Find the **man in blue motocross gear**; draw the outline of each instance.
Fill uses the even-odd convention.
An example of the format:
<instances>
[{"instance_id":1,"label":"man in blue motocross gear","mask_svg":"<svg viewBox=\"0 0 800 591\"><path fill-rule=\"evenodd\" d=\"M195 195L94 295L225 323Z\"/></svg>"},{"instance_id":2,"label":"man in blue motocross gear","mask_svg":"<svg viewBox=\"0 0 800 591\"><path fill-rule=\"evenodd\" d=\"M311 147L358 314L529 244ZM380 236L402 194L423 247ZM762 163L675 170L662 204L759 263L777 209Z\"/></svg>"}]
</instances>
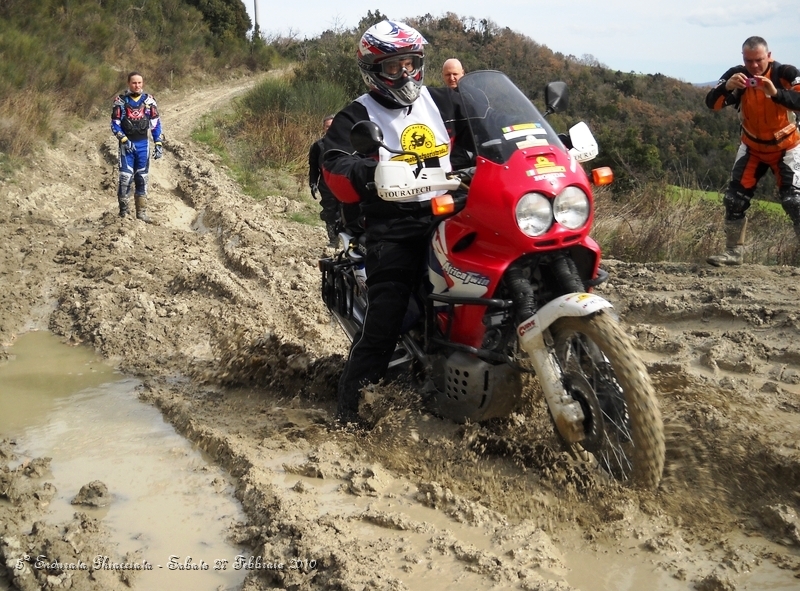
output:
<instances>
[{"instance_id":1,"label":"man in blue motocross gear","mask_svg":"<svg viewBox=\"0 0 800 591\"><path fill-rule=\"evenodd\" d=\"M451 146L455 140L455 94L448 88L430 88L423 86L425 40L419 32L403 23L384 21L367 30L360 40L357 53L358 65L369 91L337 113L324 139L323 175L327 185L342 203L359 205L365 226L368 306L361 333L354 339L338 388L337 419L343 423L359 423L358 407L361 388L385 377L401 328L410 297L421 275L431 232L437 222L432 213L429 200L439 192L429 192L411 197L404 201L383 201L371 186L378 160L387 160L394 156L384 150L371 154L356 155L349 141L350 128L358 121L373 120L383 129L384 140L391 148L418 152L426 167L439 167L451 171Z\"/></svg>"},{"instance_id":2,"label":"man in blue motocross gear","mask_svg":"<svg viewBox=\"0 0 800 591\"><path fill-rule=\"evenodd\" d=\"M134 198L137 218L145 222L150 222L147 212L147 189L149 166L149 153L150 149L149 134L151 134L154 144L153 159L160 159L163 155L163 134L157 105L154 97L143 92L143 78L139 72L131 72L128 76L128 91L116 97L112 106L111 127L112 132L119 142L119 174L118 197L120 218L129 214L129 194L132 183L134 187Z\"/></svg>"}]
</instances>

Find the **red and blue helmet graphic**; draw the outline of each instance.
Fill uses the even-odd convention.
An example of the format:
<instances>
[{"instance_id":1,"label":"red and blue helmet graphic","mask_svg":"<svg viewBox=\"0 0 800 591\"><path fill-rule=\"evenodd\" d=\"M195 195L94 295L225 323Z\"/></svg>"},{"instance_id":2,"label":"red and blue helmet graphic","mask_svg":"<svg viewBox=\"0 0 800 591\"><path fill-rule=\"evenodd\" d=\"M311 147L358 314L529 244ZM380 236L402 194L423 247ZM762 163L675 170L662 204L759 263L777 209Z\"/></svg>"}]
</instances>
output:
<instances>
[{"instance_id":1,"label":"red and blue helmet graphic","mask_svg":"<svg viewBox=\"0 0 800 591\"><path fill-rule=\"evenodd\" d=\"M377 63L382 59L401 54L411 53L420 55L424 54L423 45L427 43L423 36L416 30L403 23L385 20L369 28L362 36L359 44L358 55L359 61L369 64Z\"/></svg>"},{"instance_id":2,"label":"red and blue helmet graphic","mask_svg":"<svg viewBox=\"0 0 800 591\"><path fill-rule=\"evenodd\" d=\"M410 105L418 97L424 76L424 46L427 42L418 31L404 23L385 20L367 29L361 37L357 52L358 64L365 82L370 88L402 105ZM411 77L406 77L396 80L390 80L380 74L379 64L383 60L404 55L414 55L419 57L421 66Z\"/></svg>"}]
</instances>

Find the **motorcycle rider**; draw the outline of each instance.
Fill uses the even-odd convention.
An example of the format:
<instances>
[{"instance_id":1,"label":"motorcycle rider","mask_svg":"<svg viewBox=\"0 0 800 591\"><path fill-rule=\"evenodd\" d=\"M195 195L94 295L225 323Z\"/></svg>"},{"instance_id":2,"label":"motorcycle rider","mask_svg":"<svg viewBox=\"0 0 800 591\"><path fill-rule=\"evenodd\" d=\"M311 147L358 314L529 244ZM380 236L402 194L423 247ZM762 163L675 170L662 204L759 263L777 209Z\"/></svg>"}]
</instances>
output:
<instances>
[{"instance_id":1,"label":"motorcycle rider","mask_svg":"<svg viewBox=\"0 0 800 591\"><path fill-rule=\"evenodd\" d=\"M326 183L340 201L347 203L360 203L365 229L368 303L362 331L354 340L338 388L337 418L344 423L357 423L360 391L364 385L377 382L384 377L402 327L410 296L422 271L431 230L436 222L431 212L429 200L445 191L427 192L400 202L383 201L367 184L372 182L378 161L399 158L382 149L368 155L355 155L349 139L350 130L357 121L371 120L381 126L387 147L417 152L427 166L451 170L450 152L454 134L455 107L452 101L453 94L447 87L431 88L423 86L425 40L419 32L404 23L385 20L363 32L357 51L358 66L369 90L338 113L326 135L323 171ZM413 164L417 161L406 156L401 158Z\"/></svg>"},{"instance_id":2,"label":"motorcycle rider","mask_svg":"<svg viewBox=\"0 0 800 591\"><path fill-rule=\"evenodd\" d=\"M155 145L153 159L160 159L163 155L163 134L157 104L153 96L143 92L143 76L135 71L128 74L128 91L114 98L111 119L111 130L119 142L119 174L118 197L120 217L125 217L129 210L129 194L132 183L135 187L134 196L137 219L147 222L151 221L146 212L147 202L147 188L149 165L149 144L148 133L151 133Z\"/></svg>"},{"instance_id":3,"label":"motorcycle rider","mask_svg":"<svg viewBox=\"0 0 800 591\"><path fill-rule=\"evenodd\" d=\"M766 41L760 37L755 36L747 38L742 47L744 65L735 66L726 71L715 87L705 96L708 108L719 110L727 106L735 106L740 113L741 127L741 141L732 170L729 186L724 197L726 250L723 254L710 257L706 261L715 266L729 265L737 266L743 263L743 249L746 227L746 211L750 206L758 181L770 168L776 179L783 208L792 220L795 233L800 241L800 172L800 134L796 122L796 111L800 111L800 71L795 67L774 61Z\"/></svg>"}]
</instances>

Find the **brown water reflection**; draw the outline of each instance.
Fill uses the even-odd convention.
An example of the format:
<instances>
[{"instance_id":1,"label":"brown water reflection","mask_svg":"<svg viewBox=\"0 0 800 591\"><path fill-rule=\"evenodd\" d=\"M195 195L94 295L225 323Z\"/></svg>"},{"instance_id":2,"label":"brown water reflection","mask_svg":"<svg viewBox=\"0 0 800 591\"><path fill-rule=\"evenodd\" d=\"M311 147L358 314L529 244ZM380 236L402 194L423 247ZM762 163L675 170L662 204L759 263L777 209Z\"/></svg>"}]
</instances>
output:
<instances>
[{"instance_id":1,"label":"brown water reflection","mask_svg":"<svg viewBox=\"0 0 800 591\"><path fill-rule=\"evenodd\" d=\"M15 439L20 459L51 456L51 474L44 478L59 490L49 508L47 519L55 523L69 520L77 508L69 503L83 485L97 479L106 484L115 501L102 509L79 508L104 522L121 554L133 551L156 567L135 579L134 590L162 589L196 591L240 588L245 571L177 572L168 568L171 556L183 564L189 556L194 563L226 559L232 562L236 554L247 554L246 550L231 545L224 540L231 524L245 517L232 495L233 488L227 475L204 459L200 452L175 432L156 409L139 401L136 391L141 381L121 375L87 348L68 346L50 333L36 332L22 335L10 350L11 358L0 365L0 437Z\"/></svg>"}]
</instances>

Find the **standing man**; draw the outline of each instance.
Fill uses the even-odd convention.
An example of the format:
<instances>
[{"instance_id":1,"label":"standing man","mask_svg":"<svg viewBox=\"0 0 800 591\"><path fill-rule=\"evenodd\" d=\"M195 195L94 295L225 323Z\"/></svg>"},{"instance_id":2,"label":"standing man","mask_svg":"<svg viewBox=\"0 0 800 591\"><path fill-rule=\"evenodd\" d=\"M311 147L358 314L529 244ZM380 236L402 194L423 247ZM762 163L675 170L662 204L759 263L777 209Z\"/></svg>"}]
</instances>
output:
<instances>
[{"instance_id":1,"label":"standing man","mask_svg":"<svg viewBox=\"0 0 800 591\"><path fill-rule=\"evenodd\" d=\"M324 150L324 138L325 134L332 124L334 116L330 115L323 118L323 137L313 143L309 151L308 159L309 167L309 185L312 196L315 200L319 191L322 210L319 215L325 223L330 246L336 246L337 233L336 224L339 217L339 202L327 186L323 177L321 169Z\"/></svg>"},{"instance_id":2,"label":"standing man","mask_svg":"<svg viewBox=\"0 0 800 591\"><path fill-rule=\"evenodd\" d=\"M707 258L710 264L717 266L728 265L737 266L742 264L746 222L745 214L750 205L758 182L768 169L772 170L777 182L782 206L792 221L796 235L800 241L800 134L798 130L796 111L800 111L800 71L794 66L779 63L773 60L766 41L760 37L754 36L747 39L742 46L743 65L730 67L706 97L706 105L715 111L732 105L739 111L741 124L741 142L733 166L729 186L724 196L726 247L725 253Z\"/></svg>"},{"instance_id":3,"label":"standing man","mask_svg":"<svg viewBox=\"0 0 800 591\"><path fill-rule=\"evenodd\" d=\"M450 58L444 62L442 70L442 77L445 85L452 89L457 91L458 81L464 74L463 66L459 60L455 58Z\"/></svg>"},{"instance_id":4,"label":"standing man","mask_svg":"<svg viewBox=\"0 0 800 591\"><path fill-rule=\"evenodd\" d=\"M435 223L429 200L445 191L423 193L398 202L382 201L372 186L377 162L397 157L381 148L370 154L355 154L349 140L350 129L358 121L371 120L380 126L387 146L395 149L418 152L426 167L440 167L450 172L450 151L454 116L453 93L445 88L428 88L423 85L425 40L419 32L403 23L384 20L368 29L361 37L357 52L358 67L369 90L337 114L325 138L326 156L322 164L325 180L338 199L345 203L360 203L365 228L368 307L361 333L354 339L345 368L339 383L337 417L343 423L358 422L358 407L361 388L384 377L398 338L411 294L421 274L431 231Z\"/></svg>"},{"instance_id":5,"label":"standing man","mask_svg":"<svg viewBox=\"0 0 800 591\"><path fill-rule=\"evenodd\" d=\"M157 105L153 96L143 93L143 76L135 70L128 75L128 90L114 99L111 118L111 130L119 142L119 176L118 197L120 217L125 217L129 211L129 194L132 183L134 187L134 198L137 218L145 222L151 222L146 210L147 204L147 188L149 165L149 133L154 141L153 159L160 159L163 155L163 135Z\"/></svg>"}]
</instances>

